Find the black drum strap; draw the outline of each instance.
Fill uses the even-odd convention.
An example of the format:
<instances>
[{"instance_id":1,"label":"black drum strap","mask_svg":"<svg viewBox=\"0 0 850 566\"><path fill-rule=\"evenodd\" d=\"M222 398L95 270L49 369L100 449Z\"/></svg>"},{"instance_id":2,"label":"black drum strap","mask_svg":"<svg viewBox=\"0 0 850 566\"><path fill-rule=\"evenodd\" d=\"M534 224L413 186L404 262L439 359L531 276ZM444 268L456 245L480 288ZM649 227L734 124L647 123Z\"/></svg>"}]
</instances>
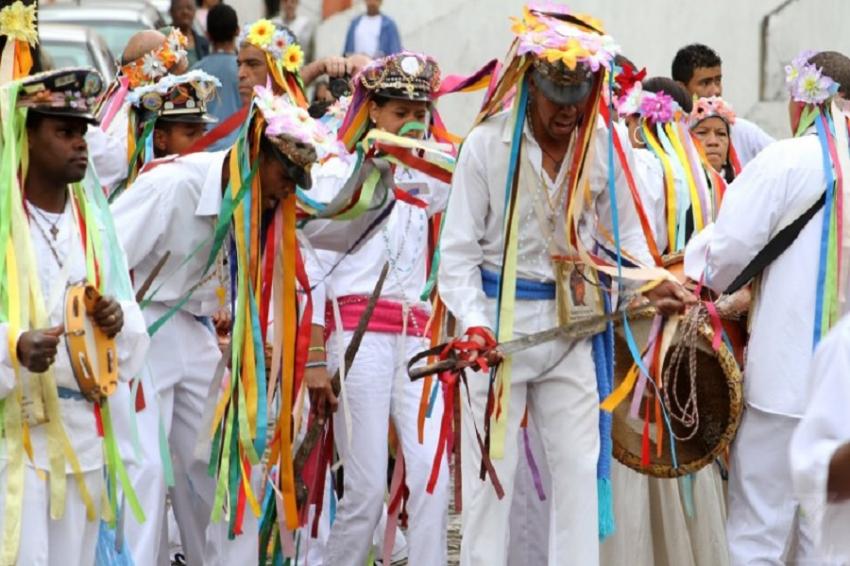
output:
<instances>
[{"instance_id":1,"label":"black drum strap","mask_svg":"<svg viewBox=\"0 0 850 566\"><path fill-rule=\"evenodd\" d=\"M725 290L725 294L730 294L740 289L761 272L781 255L796 239L804 228L815 215L825 205L826 191L823 195L807 210L790 224L778 232L754 258Z\"/></svg>"}]
</instances>

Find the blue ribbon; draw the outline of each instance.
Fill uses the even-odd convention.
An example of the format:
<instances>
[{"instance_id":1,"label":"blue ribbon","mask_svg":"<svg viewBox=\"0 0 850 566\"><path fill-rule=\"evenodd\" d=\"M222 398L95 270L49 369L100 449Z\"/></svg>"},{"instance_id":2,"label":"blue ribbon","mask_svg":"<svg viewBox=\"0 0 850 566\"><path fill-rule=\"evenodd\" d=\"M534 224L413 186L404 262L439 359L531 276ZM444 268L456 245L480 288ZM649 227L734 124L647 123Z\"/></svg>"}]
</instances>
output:
<instances>
[{"instance_id":1,"label":"blue ribbon","mask_svg":"<svg viewBox=\"0 0 850 566\"><path fill-rule=\"evenodd\" d=\"M829 229L834 201L835 183L831 159L829 154L827 133L824 128L822 121L816 118L815 123L819 140L821 145L824 174L826 181L826 191L819 256L819 269L818 267L815 319L813 331L813 349L821 339L821 330L823 322L823 306L826 281L827 259L829 244Z\"/></svg>"}]
</instances>

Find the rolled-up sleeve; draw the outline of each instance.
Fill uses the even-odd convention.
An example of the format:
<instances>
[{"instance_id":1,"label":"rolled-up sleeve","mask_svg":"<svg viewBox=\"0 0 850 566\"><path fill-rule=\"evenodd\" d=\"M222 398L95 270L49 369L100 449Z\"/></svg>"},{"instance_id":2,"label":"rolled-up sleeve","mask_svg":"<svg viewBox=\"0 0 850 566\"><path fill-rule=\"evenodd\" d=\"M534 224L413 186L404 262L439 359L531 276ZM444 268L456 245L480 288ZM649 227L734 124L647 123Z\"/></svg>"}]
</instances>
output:
<instances>
[{"instance_id":1,"label":"rolled-up sleeve","mask_svg":"<svg viewBox=\"0 0 850 566\"><path fill-rule=\"evenodd\" d=\"M441 236L440 248L441 258L438 277L440 296L450 311L456 316L464 330L474 326L493 327L488 315L488 302L483 291L480 270L484 255L481 243L485 235L487 214L489 209L489 193L486 177L486 170L481 158L485 139L473 131L464 144L455 171Z\"/></svg>"}]
</instances>

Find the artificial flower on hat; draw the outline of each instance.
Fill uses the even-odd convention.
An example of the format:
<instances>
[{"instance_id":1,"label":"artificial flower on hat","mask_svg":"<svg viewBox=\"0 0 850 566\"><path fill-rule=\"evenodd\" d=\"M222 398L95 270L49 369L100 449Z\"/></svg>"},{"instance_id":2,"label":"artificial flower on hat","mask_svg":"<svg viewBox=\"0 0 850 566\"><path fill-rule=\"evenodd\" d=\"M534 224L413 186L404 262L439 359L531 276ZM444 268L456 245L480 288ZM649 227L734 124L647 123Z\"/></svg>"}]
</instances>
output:
<instances>
[{"instance_id":1,"label":"artificial flower on hat","mask_svg":"<svg viewBox=\"0 0 850 566\"><path fill-rule=\"evenodd\" d=\"M838 91L839 85L830 77L823 74L822 70L809 61L817 53L807 49L793 59L791 63L785 67L787 88L791 97L794 101L816 106L822 104L834 96Z\"/></svg>"},{"instance_id":2,"label":"artificial flower on hat","mask_svg":"<svg viewBox=\"0 0 850 566\"><path fill-rule=\"evenodd\" d=\"M689 119L690 127L693 128L706 119L713 117L717 117L721 119L729 125L734 125L736 119L736 115L730 104L720 97L715 96L696 99L694 106Z\"/></svg>"},{"instance_id":3,"label":"artificial flower on hat","mask_svg":"<svg viewBox=\"0 0 850 566\"><path fill-rule=\"evenodd\" d=\"M278 26L267 19L261 19L243 27L238 40L238 46L248 44L258 48L267 53L275 64L281 67L290 73L297 73L303 65L304 59L304 54L293 33L284 26Z\"/></svg>"},{"instance_id":4,"label":"artificial flower on hat","mask_svg":"<svg viewBox=\"0 0 850 566\"><path fill-rule=\"evenodd\" d=\"M176 27L172 29L165 41L157 48L147 53L141 57L121 67L121 74L129 79L129 88L133 89L153 83L167 74L181 59L186 59L187 53L188 40Z\"/></svg>"}]
</instances>

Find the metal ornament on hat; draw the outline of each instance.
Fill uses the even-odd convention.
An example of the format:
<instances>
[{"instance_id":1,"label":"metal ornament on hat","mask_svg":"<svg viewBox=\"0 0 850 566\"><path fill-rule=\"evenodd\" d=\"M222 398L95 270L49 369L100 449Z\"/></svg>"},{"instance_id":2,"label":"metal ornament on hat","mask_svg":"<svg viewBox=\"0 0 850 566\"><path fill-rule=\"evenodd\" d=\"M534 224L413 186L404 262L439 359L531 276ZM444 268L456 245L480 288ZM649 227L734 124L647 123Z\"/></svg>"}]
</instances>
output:
<instances>
[{"instance_id":1,"label":"metal ornament on hat","mask_svg":"<svg viewBox=\"0 0 850 566\"><path fill-rule=\"evenodd\" d=\"M434 60L417 54L409 53L404 53L379 60L364 69L359 78L362 85L369 91L397 91L405 94L409 99L420 98L429 98L440 89L441 77L439 68Z\"/></svg>"}]
</instances>

